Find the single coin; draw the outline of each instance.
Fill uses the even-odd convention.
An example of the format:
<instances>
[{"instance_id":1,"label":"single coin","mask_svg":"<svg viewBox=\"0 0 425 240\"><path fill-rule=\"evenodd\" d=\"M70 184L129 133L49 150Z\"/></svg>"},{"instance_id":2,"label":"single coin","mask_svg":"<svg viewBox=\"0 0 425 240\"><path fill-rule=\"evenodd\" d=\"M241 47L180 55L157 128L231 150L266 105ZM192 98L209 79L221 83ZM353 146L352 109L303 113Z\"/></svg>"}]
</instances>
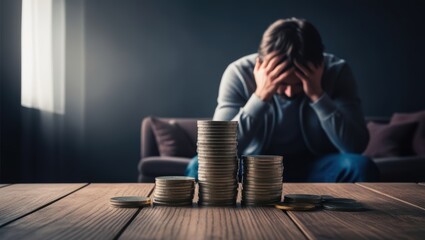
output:
<instances>
[{"instance_id":1,"label":"single coin","mask_svg":"<svg viewBox=\"0 0 425 240\"><path fill-rule=\"evenodd\" d=\"M287 211L307 211L316 209L316 205L309 203L289 203L281 202L279 203L274 205L275 207L276 208Z\"/></svg>"},{"instance_id":2,"label":"single coin","mask_svg":"<svg viewBox=\"0 0 425 240\"><path fill-rule=\"evenodd\" d=\"M332 211L361 211L365 210L364 206L361 204L357 202L348 203L342 202L326 202L322 204L322 205L324 209Z\"/></svg>"},{"instance_id":3,"label":"single coin","mask_svg":"<svg viewBox=\"0 0 425 240\"><path fill-rule=\"evenodd\" d=\"M322 201L321 196L317 195L305 194L288 194L284 196L285 202L290 203L311 203L315 204L323 202Z\"/></svg>"},{"instance_id":4,"label":"single coin","mask_svg":"<svg viewBox=\"0 0 425 240\"><path fill-rule=\"evenodd\" d=\"M185 182L188 181L194 181L196 180L192 177L182 176L162 176L160 177L156 177L155 180L158 181L176 181L174 182L181 181Z\"/></svg>"},{"instance_id":5,"label":"single coin","mask_svg":"<svg viewBox=\"0 0 425 240\"><path fill-rule=\"evenodd\" d=\"M110 199L110 200L111 205L118 207L135 207L148 206L151 204L151 200L149 197L131 196L123 196L119 197L114 197Z\"/></svg>"},{"instance_id":6,"label":"single coin","mask_svg":"<svg viewBox=\"0 0 425 240\"><path fill-rule=\"evenodd\" d=\"M324 202L330 199L333 199L334 197L330 195L321 195L322 201Z\"/></svg>"},{"instance_id":7,"label":"single coin","mask_svg":"<svg viewBox=\"0 0 425 240\"><path fill-rule=\"evenodd\" d=\"M332 198L324 200L323 199L322 197L322 201L326 203L355 203L358 202L354 199L346 198Z\"/></svg>"}]
</instances>

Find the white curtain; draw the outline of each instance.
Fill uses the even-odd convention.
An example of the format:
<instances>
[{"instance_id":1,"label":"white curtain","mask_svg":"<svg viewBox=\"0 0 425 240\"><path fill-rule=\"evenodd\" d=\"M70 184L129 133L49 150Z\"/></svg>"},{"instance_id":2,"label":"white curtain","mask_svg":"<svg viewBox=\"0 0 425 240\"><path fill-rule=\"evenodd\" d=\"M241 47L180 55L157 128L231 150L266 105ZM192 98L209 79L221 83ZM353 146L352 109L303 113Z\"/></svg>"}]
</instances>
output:
<instances>
[{"instance_id":1,"label":"white curtain","mask_svg":"<svg viewBox=\"0 0 425 240\"><path fill-rule=\"evenodd\" d=\"M65 10L65 0L23 0L22 3L22 71L21 102L22 106L60 114L64 114L65 110Z\"/></svg>"}]
</instances>

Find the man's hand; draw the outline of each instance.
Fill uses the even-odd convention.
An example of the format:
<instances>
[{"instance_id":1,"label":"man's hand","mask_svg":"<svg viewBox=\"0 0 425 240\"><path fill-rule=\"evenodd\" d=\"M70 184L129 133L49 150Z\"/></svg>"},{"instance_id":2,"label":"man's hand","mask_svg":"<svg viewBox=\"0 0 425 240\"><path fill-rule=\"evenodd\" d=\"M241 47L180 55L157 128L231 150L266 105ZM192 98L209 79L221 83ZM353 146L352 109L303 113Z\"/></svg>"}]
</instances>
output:
<instances>
[{"instance_id":1,"label":"man's hand","mask_svg":"<svg viewBox=\"0 0 425 240\"><path fill-rule=\"evenodd\" d=\"M307 66L304 66L295 61L294 63L297 68L298 68L295 72L296 76L301 80L303 84L303 88L304 92L310 99L313 102L317 101L323 94L323 90L321 86L321 81L324 69L324 66L323 61L317 68L313 63L309 62L308 61Z\"/></svg>"},{"instance_id":2,"label":"man's hand","mask_svg":"<svg viewBox=\"0 0 425 240\"><path fill-rule=\"evenodd\" d=\"M254 75L257 87L254 94L259 97L263 101L269 101L275 93L279 85L286 78L292 73L294 72L294 67L284 70L289 64L287 60L280 62L286 56L282 55L278 55L277 53L273 53L265 57L264 61L261 64L258 58L256 60L256 64L254 70Z\"/></svg>"}]
</instances>

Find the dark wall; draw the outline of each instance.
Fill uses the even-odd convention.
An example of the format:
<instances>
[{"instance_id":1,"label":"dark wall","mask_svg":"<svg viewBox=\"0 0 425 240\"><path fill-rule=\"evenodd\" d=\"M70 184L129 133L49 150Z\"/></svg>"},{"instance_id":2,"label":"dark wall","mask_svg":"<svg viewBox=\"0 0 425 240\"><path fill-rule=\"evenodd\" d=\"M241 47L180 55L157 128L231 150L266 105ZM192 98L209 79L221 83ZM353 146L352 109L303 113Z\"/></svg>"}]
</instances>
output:
<instances>
[{"instance_id":1,"label":"dark wall","mask_svg":"<svg viewBox=\"0 0 425 240\"><path fill-rule=\"evenodd\" d=\"M276 19L295 16L305 18L314 23L321 33L327 50L349 61L357 78L365 115L388 116L397 111L407 112L425 109L425 99L422 95L425 85L422 75L425 51L425 13L425 3L421 1L353 1L318 1L310 0L288 1L212 1L187 0L173 1L154 0L150 1L132 0L79 0L77 5L69 6L71 1L67 1L67 20L74 23L67 33L67 48L72 54L74 63L67 77L67 87L75 90L66 101L73 101L75 120L81 132L77 134L83 147L77 147L66 150L82 153L73 162L72 169L67 178L56 180L107 182L136 180L140 148L140 121L148 115L168 117L211 117L214 111L220 78L226 66L231 62L242 56L256 51L262 34L266 27ZM19 117L20 85L19 1L0 0L2 4L1 21L2 42L1 47L1 68L2 164L5 151L13 158L19 153L10 148L14 140L7 139L20 128L4 132L5 125L16 126L7 122Z\"/></svg>"},{"instance_id":2,"label":"dark wall","mask_svg":"<svg viewBox=\"0 0 425 240\"><path fill-rule=\"evenodd\" d=\"M21 18L20 20L21 2L14 0L0 0L0 182L16 182L22 177L20 171L21 167L20 160L20 151L19 147L20 143L20 91L21 85L20 83L21 73L20 60L21 62L20 39L21 34L20 30Z\"/></svg>"}]
</instances>

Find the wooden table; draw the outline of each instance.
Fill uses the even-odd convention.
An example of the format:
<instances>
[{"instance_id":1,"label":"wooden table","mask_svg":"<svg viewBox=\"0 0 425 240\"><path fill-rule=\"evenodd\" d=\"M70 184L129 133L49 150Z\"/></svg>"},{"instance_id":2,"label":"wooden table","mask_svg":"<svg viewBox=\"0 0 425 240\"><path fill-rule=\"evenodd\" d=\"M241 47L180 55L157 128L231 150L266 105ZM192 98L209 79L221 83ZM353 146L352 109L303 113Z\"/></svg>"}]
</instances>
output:
<instances>
[{"instance_id":1,"label":"wooden table","mask_svg":"<svg viewBox=\"0 0 425 240\"><path fill-rule=\"evenodd\" d=\"M284 184L284 193L307 193L352 198L364 203L369 210L361 212L338 212L322 210L311 212L287 212L269 207L197 207L148 207L136 209L122 209L109 206L109 198L114 196L133 195L149 196L153 193L154 184L22 184L0 185L0 239L408 239L425 239L425 185L413 183L390 183L328 184Z\"/></svg>"}]
</instances>

